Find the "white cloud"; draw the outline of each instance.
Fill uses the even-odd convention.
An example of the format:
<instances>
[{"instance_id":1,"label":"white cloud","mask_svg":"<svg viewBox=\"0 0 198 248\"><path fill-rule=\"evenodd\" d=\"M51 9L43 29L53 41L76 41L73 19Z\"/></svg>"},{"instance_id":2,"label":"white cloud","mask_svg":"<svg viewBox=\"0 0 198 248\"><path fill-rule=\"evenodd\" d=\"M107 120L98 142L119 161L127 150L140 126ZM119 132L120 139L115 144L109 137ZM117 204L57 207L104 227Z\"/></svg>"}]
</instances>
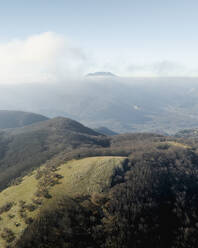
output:
<instances>
[{"instance_id":1,"label":"white cloud","mask_svg":"<svg viewBox=\"0 0 198 248\"><path fill-rule=\"evenodd\" d=\"M130 55L126 56L124 54L119 56L115 53L114 55L100 56L96 57L94 66L100 71L106 71L104 70L110 71L118 75L128 77L176 77L197 76L198 69L194 68L190 65L176 60L163 58L161 60L153 58L149 58L145 57L140 54L139 59L137 59Z\"/></svg>"},{"instance_id":2,"label":"white cloud","mask_svg":"<svg viewBox=\"0 0 198 248\"><path fill-rule=\"evenodd\" d=\"M90 72L101 71L110 71L121 76L145 77L176 76L198 76L198 69L190 69L186 66L169 60L154 61L156 60L149 61L140 56L139 62L129 54L128 56L116 54L111 55L107 53L100 55L100 51L85 51L80 46L73 44L75 43L64 36L51 32L47 32L41 34L33 35L24 39L16 39L6 43L0 43L0 84L29 83L47 83L64 81L63 82L69 81L68 79L81 77ZM92 55L96 52L96 56Z\"/></svg>"},{"instance_id":3,"label":"white cloud","mask_svg":"<svg viewBox=\"0 0 198 248\"><path fill-rule=\"evenodd\" d=\"M137 76L141 76L160 77L175 77L192 76L192 71L186 66L177 62L175 62L167 60L163 60L161 61L143 64L133 64L128 66L127 69L127 73L131 75Z\"/></svg>"},{"instance_id":4,"label":"white cloud","mask_svg":"<svg viewBox=\"0 0 198 248\"><path fill-rule=\"evenodd\" d=\"M55 33L50 32L46 32L41 34L35 35L22 40L22 39L13 40L7 43L0 43L0 84L9 83L21 83L44 82L52 82L64 79L69 77L77 76L84 73L84 69L86 64L86 57L82 49L79 48L72 45L72 42L62 36Z\"/></svg>"}]
</instances>

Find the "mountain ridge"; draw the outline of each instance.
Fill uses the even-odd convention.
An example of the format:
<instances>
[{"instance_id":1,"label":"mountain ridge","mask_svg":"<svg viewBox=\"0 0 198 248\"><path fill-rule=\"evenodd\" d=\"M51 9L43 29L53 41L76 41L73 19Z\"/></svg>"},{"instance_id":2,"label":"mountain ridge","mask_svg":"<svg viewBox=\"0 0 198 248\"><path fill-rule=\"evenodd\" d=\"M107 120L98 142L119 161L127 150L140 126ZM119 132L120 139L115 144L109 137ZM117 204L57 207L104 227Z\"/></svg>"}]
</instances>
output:
<instances>
[{"instance_id":1,"label":"mountain ridge","mask_svg":"<svg viewBox=\"0 0 198 248\"><path fill-rule=\"evenodd\" d=\"M34 123L44 121L49 119L49 118L39 114L28 112L21 111L5 110L0 110L0 129L13 128L21 127L33 124Z\"/></svg>"},{"instance_id":2,"label":"mountain ridge","mask_svg":"<svg viewBox=\"0 0 198 248\"><path fill-rule=\"evenodd\" d=\"M63 151L68 152L81 148L102 147L108 146L109 142L106 137L90 129L75 121L65 118L60 118L60 117L40 122L24 127L12 129L7 129L0 132L0 145L1 149L0 156L0 182L1 184L0 189L6 186L7 183L19 176L23 172L36 166L37 167L54 156Z\"/></svg>"},{"instance_id":3,"label":"mountain ridge","mask_svg":"<svg viewBox=\"0 0 198 248\"><path fill-rule=\"evenodd\" d=\"M104 135L108 135L106 136L110 135L108 136L118 135L118 133L113 131L110 129L106 127L99 127L94 129L95 131Z\"/></svg>"},{"instance_id":4,"label":"mountain ridge","mask_svg":"<svg viewBox=\"0 0 198 248\"><path fill-rule=\"evenodd\" d=\"M116 75L111 72L99 71L97 72L89 73L85 76L90 77L118 77Z\"/></svg>"}]
</instances>

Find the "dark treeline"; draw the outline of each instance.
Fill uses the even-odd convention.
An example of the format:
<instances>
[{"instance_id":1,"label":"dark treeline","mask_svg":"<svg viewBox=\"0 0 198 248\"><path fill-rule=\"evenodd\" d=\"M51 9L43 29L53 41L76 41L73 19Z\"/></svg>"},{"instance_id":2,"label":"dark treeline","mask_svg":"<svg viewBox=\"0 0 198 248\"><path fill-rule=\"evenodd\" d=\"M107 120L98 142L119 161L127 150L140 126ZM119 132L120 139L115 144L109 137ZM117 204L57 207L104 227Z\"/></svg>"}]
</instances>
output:
<instances>
[{"instance_id":1,"label":"dark treeline","mask_svg":"<svg viewBox=\"0 0 198 248\"><path fill-rule=\"evenodd\" d=\"M9 131L2 131L0 134L0 190L2 190L15 181L16 178L24 176L27 173L45 163L55 164L57 165L73 158L77 159L92 156L105 156L109 155L116 156L127 156L131 153L143 148L148 149L145 147L156 147L160 148L171 146L165 142L168 141L175 141L190 145L192 149L196 149L198 142L192 138L188 139L172 137L146 133L141 134L126 134L113 136L111 137L98 135L98 134L90 129L86 128L80 124L66 119L57 118L49 121L39 123L28 127L16 129Z\"/></svg>"},{"instance_id":2,"label":"dark treeline","mask_svg":"<svg viewBox=\"0 0 198 248\"><path fill-rule=\"evenodd\" d=\"M157 248L193 248L198 246L198 210L197 206L198 198L198 156L195 149L165 145L161 146L159 141L150 142L142 139L142 145L134 146L133 150L128 156L128 164L127 169L121 174L115 175L113 186L108 193L100 194L95 193L91 195L79 197L75 199L63 199L58 202L56 207L52 211L41 213L40 217L28 226L15 248L57 248L62 247L73 248L80 247L117 248L144 248L148 247Z\"/></svg>"}]
</instances>

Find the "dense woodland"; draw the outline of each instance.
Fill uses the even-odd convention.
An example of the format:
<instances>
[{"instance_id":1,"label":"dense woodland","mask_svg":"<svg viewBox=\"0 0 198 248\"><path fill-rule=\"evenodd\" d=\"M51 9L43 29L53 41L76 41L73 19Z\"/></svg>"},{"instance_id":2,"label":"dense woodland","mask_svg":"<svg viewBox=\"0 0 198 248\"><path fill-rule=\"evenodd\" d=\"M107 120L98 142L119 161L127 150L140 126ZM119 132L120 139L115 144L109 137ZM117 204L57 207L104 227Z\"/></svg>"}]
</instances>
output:
<instances>
[{"instance_id":1,"label":"dense woodland","mask_svg":"<svg viewBox=\"0 0 198 248\"><path fill-rule=\"evenodd\" d=\"M112 247L110 248L127 247L141 248L148 247L176 248L185 247L197 247L198 241L198 210L197 206L198 198L198 156L193 150L174 147L156 149L151 147L141 147L143 148L129 155L128 164L125 171L116 175L112 187L108 193L102 194L94 194L84 197L79 197L75 199L63 199L58 203L54 211L42 213L40 217L27 228L17 245L16 248L35 247L49 248L56 247Z\"/></svg>"},{"instance_id":2,"label":"dense woodland","mask_svg":"<svg viewBox=\"0 0 198 248\"><path fill-rule=\"evenodd\" d=\"M191 131L190 135L186 135L186 131L175 136L166 136L155 134L127 134L111 136L105 136L85 127L78 123L64 118L57 118L21 129L3 130L0 134L0 180L1 190L7 187L7 185L20 183L21 177L42 164L53 168L68 160L96 156L124 156L128 158L123 170L117 171L112 179L112 185L108 192L99 193L83 196L79 195L75 198L65 197L57 202L53 209L41 211L39 217L30 221L22 236L13 246L9 245L8 247L21 248L60 248L88 247L109 248L127 247L142 248L150 247L157 248L187 248L198 247L198 210L197 206L198 198L198 141ZM11 239L13 234L8 232L5 234ZM4 210L11 206L5 206Z\"/></svg>"}]
</instances>

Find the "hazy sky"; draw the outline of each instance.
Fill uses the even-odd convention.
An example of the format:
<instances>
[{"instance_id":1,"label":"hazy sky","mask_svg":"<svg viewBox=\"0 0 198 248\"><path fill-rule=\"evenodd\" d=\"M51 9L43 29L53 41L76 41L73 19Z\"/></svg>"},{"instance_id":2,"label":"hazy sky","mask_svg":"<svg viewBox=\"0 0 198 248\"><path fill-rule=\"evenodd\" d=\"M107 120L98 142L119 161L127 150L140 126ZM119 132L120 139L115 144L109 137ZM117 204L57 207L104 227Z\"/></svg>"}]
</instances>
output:
<instances>
[{"instance_id":1,"label":"hazy sky","mask_svg":"<svg viewBox=\"0 0 198 248\"><path fill-rule=\"evenodd\" d=\"M0 82L43 82L63 79L75 76L81 76L91 71L111 71L122 76L198 76L198 34L197 30L198 22L198 0L192 0L33 0L0 0Z\"/></svg>"}]
</instances>

